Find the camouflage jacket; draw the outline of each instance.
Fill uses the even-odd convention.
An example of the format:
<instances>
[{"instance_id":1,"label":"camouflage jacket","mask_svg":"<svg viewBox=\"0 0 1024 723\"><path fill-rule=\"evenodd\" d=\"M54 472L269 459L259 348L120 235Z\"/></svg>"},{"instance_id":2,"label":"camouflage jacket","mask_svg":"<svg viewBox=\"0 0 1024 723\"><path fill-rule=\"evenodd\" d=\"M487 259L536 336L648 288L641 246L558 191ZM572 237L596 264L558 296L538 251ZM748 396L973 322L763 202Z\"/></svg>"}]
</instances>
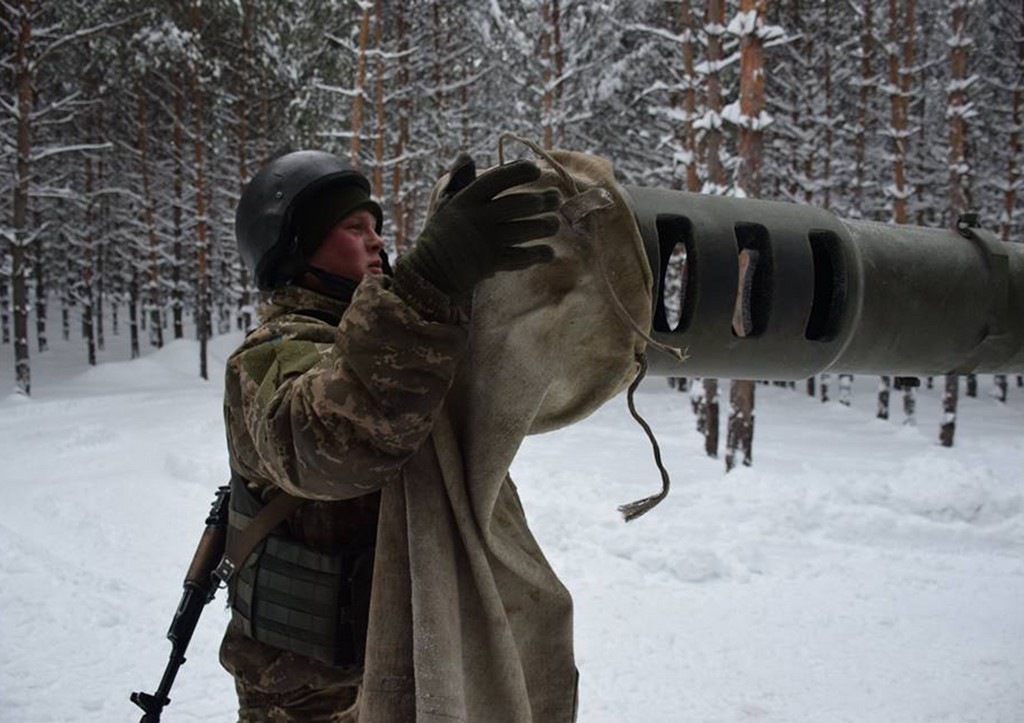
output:
<instances>
[{"instance_id":1,"label":"camouflage jacket","mask_svg":"<svg viewBox=\"0 0 1024 723\"><path fill-rule=\"evenodd\" d=\"M316 551L334 553L357 537L364 538L376 531L379 489L402 478L403 467L428 438L468 341L466 317L440 292L400 265L394 278L368 277L358 286L350 305L301 287L281 287L260 309L261 324L229 358L226 369L224 409L230 466L265 503L281 490L309 499L287 522L291 537ZM236 678L264 688L289 687L294 676L329 685L337 672L318 662L269 649L229 628L221 652L221 661ZM337 327L326 321L340 316Z\"/></svg>"},{"instance_id":2,"label":"camouflage jacket","mask_svg":"<svg viewBox=\"0 0 1024 723\"><path fill-rule=\"evenodd\" d=\"M367 500L357 501L399 478L403 466L426 439L449 388L468 336L463 316L441 293L401 267L395 279L369 277L358 287L351 305L301 287L281 287L260 310L261 324L230 357L226 370L224 409L230 465L265 502L279 488L297 496L324 503L354 499L351 505L306 504L292 521L293 532L306 543L327 552L346 536L336 517L365 508ZM323 320L333 315L342 319L337 328Z\"/></svg>"}]
</instances>

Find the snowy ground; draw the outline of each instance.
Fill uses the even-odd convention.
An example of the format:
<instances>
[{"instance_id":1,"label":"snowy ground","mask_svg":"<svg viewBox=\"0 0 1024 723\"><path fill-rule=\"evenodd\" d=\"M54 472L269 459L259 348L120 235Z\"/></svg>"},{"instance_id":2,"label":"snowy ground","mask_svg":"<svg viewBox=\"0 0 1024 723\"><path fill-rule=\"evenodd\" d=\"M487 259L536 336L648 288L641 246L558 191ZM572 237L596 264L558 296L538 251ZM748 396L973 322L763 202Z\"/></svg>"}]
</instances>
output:
<instances>
[{"instance_id":1,"label":"snowy ground","mask_svg":"<svg viewBox=\"0 0 1024 723\"><path fill-rule=\"evenodd\" d=\"M582 723L710 722L1024 722L1024 391L1014 388L1005 407L986 395L992 381L984 376L979 399L963 399L955 449L937 446L938 392L921 391L918 429L874 419L874 379L858 378L852 408L816 402L794 391L758 386L755 467L724 475L721 461L704 458L686 397L651 379L637 397L658 435L675 483L670 499L637 523L622 524L614 507L657 490L659 483L646 442L619 398L574 428L528 440L513 469L536 534L576 599ZM113 340L99 367L87 369L80 342L34 357L33 398L0 395L0 718L5 723L137 721L128 692L155 689L170 649L164 636L214 489L226 475L218 379L237 335L214 340L212 382L197 379L197 345L180 341L137 362L124 362L124 340ZM232 683L216 662L216 649L227 615L220 603L206 609L165 721L232 721ZM0 390L14 385L10 348L1 349Z\"/></svg>"}]
</instances>

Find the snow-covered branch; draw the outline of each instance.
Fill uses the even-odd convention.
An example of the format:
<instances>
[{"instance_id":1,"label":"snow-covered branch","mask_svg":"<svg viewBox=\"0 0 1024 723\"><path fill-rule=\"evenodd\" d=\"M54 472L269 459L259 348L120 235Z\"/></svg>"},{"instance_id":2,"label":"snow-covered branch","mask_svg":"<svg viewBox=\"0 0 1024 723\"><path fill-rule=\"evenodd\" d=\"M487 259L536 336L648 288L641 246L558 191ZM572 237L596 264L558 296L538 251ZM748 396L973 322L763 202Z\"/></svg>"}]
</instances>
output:
<instances>
[{"instance_id":1,"label":"snow-covered branch","mask_svg":"<svg viewBox=\"0 0 1024 723\"><path fill-rule=\"evenodd\" d=\"M34 163L51 157L68 153L99 151L110 150L113 144L109 143L91 144L81 144L48 148L33 153L30 159Z\"/></svg>"}]
</instances>

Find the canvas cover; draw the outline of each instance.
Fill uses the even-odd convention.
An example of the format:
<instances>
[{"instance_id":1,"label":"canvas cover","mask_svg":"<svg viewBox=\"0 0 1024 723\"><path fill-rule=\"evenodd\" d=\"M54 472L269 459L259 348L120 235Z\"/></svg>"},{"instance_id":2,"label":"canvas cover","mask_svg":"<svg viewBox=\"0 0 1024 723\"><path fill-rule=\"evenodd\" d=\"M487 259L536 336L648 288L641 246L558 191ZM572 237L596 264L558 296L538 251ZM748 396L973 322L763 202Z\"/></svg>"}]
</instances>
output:
<instances>
[{"instance_id":1,"label":"canvas cover","mask_svg":"<svg viewBox=\"0 0 1024 723\"><path fill-rule=\"evenodd\" d=\"M472 308L470 344L429 440L411 462L401 482L382 489L380 524L360 719L369 723L450 723L454 721L501 723L567 723L575 718L576 672L573 657L571 599L531 534L507 470L526 435L559 429L590 414L635 379L646 343L641 330L650 329L652 277L638 229L606 159L574 152L552 152L539 162L543 176L530 187L558 189L564 199L562 231L547 242L555 249L555 261L512 273L500 273L478 285Z\"/></svg>"}]
</instances>

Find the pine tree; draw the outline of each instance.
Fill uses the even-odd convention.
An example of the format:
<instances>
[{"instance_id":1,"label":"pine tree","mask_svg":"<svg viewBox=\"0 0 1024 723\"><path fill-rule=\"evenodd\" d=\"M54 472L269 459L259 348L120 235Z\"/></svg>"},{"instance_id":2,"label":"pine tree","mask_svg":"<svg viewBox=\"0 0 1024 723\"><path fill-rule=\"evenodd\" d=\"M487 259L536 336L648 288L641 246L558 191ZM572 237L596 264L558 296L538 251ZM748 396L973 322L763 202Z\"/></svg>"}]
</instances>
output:
<instances>
[{"instance_id":1,"label":"pine tree","mask_svg":"<svg viewBox=\"0 0 1024 723\"><path fill-rule=\"evenodd\" d=\"M740 11L730 24L729 30L740 38L741 68L739 99L724 114L738 126L738 163L735 186L737 194L754 198L760 197L763 128L771 121L765 110L764 73L764 40L777 34L777 28L765 25L766 0L742 0ZM751 381L735 381L731 382L726 463L727 472L737 464L737 453L742 451L742 465L752 465L752 446L754 431L754 411L755 383ZM755 251L751 251L751 264L756 262ZM742 255L749 252L745 249L741 254L741 270L743 264Z\"/></svg>"},{"instance_id":2,"label":"pine tree","mask_svg":"<svg viewBox=\"0 0 1024 723\"><path fill-rule=\"evenodd\" d=\"M949 150L949 167L950 207L954 217L968 210L970 202L969 177L971 170L966 157L967 141L967 122L974 114L973 105L968 102L967 92L976 78L968 76L968 50L972 43L967 28L971 0L952 0L950 5L951 15L951 36L948 42L950 49L950 77L948 86ZM940 443L948 448L953 445L955 432L959 387L959 377L950 373L946 376L943 400L943 419L940 431Z\"/></svg>"}]
</instances>

